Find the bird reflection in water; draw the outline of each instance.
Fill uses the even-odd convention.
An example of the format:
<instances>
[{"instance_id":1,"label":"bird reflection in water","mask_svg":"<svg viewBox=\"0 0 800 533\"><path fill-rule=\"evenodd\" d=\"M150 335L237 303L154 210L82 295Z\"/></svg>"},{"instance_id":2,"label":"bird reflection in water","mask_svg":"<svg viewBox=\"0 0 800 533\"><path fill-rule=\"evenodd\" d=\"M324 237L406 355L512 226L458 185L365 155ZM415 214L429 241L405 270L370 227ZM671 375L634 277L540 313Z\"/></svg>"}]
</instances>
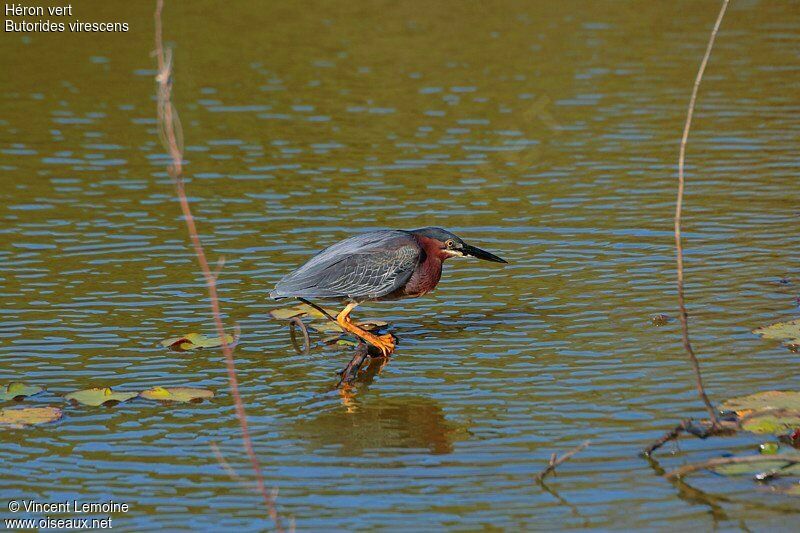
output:
<instances>
[{"instance_id":1,"label":"bird reflection in water","mask_svg":"<svg viewBox=\"0 0 800 533\"><path fill-rule=\"evenodd\" d=\"M356 456L368 452L407 449L427 450L432 454L448 454L453 452L453 443L466 433L465 429L446 419L440 406L430 398L420 397L399 397L383 398L373 395L366 399L350 395L343 407L337 407L310 418L299 420L294 428L300 438L306 441L309 448L314 450L333 449L337 455Z\"/></svg>"}]
</instances>

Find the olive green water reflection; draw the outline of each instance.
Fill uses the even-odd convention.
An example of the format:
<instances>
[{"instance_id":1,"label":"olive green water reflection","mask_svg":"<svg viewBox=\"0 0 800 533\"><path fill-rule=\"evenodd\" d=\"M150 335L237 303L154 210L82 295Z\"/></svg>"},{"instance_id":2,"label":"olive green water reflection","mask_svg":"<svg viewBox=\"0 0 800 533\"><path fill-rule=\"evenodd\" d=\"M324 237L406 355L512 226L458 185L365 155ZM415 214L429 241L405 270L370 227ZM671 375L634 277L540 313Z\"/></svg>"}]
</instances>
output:
<instances>
[{"instance_id":1,"label":"olive green water reflection","mask_svg":"<svg viewBox=\"0 0 800 533\"><path fill-rule=\"evenodd\" d=\"M648 324L651 313L675 314L671 223L677 144L692 81L718 7L717 2L558 2L232 3L170 2L164 12L166 41L175 42L175 99L183 121L190 192L211 259L227 258L220 285L227 322L243 329L237 364L257 450L270 485L280 487L280 510L301 528L576 528L788 528L796 501L752 490L751 481L699 476L692 481L699 494L663 481L636 453L679 417L704 414L693 394L675 320L659 329ZM138 390L156 385L208 385L221 393L214 402L172 410L135 402L111 409L71 408L63 422L34 431L2 433L2 499L113 499L131 504L132 511L114 522L117 529L264 527L262 502L219 466L209 445L216 441L231 465L247 472L219 353L172 354L157 347L157 340L194 330L212 332L203 290L172 194L153 120L152 6L147 2L80 2L83 21L128 21L132 30L125 35L3 34L0 129L0 381L23 379L59 392L101 384ZM736 0L727 15L703 86L689 148L686 226L688 304L710 394L718 399L763 388L796 388L797 355L750 335L751 328L796 314L796 279L797 152L800 130L797 9L793 4ZM511 261L505 269L479 262L450 261L438 291L422 300L365 306L360 315L390 319L401 342L394 361L346 401L331 387L348 354L322 347L306 358L293 354L285 327L268 319L267 289L284 273L323 246L360 229L444 226ZM531 483L553 451L568 449L590 437L594 443L551 481L558 498ZM756 441L741 437L681 445L696 458L751 449ZM666 455L661 466L673 467L685 459ZM59 403L52 393L34 403Z\"/></svg>"}]
</instances>

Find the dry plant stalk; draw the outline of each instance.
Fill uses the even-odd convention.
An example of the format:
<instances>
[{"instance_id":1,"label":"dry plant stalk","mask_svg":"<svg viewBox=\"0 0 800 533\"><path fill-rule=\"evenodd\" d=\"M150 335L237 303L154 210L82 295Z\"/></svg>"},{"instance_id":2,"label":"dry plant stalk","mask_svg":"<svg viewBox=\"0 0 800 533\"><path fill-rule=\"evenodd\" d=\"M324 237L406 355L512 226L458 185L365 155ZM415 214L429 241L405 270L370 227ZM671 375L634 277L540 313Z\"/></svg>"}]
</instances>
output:
<instances>
[{"instance_id":1,"label":"dry plant stalk","mask_svg":"<svg viewBox=\"0 0 800 533\"><path fill-rule=\"evenodd\" d=\"M674 221L674 234L676 249L677 291L683 346L689 357L694 373L697 392L709 415L708 427L704 424L696 424L691 420L684 420L644 450L642 455L649 456L667 442L677 439L681 433L686 432L694 434L701 438L735 432L728 423L721 423L716 412L705 391L698 359L691 344L688 325L688 316L685 304L683 250L681 236L681 221L685 180L684 166L686 149L699 87L706 67L720 26L730 0L724 0L710 35L706 49L695 79L687 111L687 115L680 144L678 164L678 188Z\"/></svg>"},{"instance_id":2,"label":"dry plant stalk","mask_svg":"<svg viewBox=\"0 0 800 533\"><path fill-rule=\"evenodd\" d=\"M283 531L273 494L267 491L261 467L253 447L248 426L245 409L240 393L232 347L226 340L220 309L216 285L216 280L223 263L219 261L215 272L211 271L200 239L185 190L182 169L182 131L176 111L171 101L172 74L171 54L169 49L165 51L162 42L162 32L161 15L163 7L163 0L158 0L154 14L155 24L155 51L158 63L158 118L161 139L169 153L172 162L167 169L172 179L196 257L206 282L212 312L217 332L222 342L222 350L225 359L231 393L234 400L236 415L240 425L243 445L248 456L255 476L259 493L263 496L269 515L278 531Z\"/></svg>"},{"instance_id":3,"label":"dry plant stalk","mask_svg":"<svg viewBox=\"0 0 800 533\"><path fill-rule=\"evenodd\" d=\"M681 220L684 190L685 185L684 168L686 148L699 87L712 50L715 39L730 0L724 0L710 36L705 53L697 73L692 91L680 146L678 165L678 189L674 221L674 233L676 248L678 299L683 345L688 354L694 371L697 391L708 412L710 420L713 426L717 426L719 422L716 412L705 391L697 357L692 347L689 335L687 312L685 306L683 252L681 236Z\"/></svg>"},{"instance_id":4,"label":"dry plant stalk","mask_svg":"<svg viewBox=\"0 0 800 533\"><path fill-rule=\"evenodd\" d=\"M551 456L548 466L539 473L535 478L537 482L542 482L548 474L555 471L556 467L560 465L585 448L590 444L589 439L581 444L573 448L559 457L554 452Z\"/></svg>"}]
</instances>

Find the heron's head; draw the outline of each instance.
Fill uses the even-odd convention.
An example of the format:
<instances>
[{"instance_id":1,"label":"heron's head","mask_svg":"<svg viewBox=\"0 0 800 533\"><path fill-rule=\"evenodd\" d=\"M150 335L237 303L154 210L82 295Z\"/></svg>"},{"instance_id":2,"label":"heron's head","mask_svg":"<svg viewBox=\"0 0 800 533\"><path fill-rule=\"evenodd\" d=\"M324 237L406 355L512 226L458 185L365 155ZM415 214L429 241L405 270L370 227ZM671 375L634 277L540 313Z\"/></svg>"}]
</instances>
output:
<instances>
[{"instance_id":1,"label":"heron's head","mask_svg":"<svg viewBox=\"0 0 800 533\"><path fill-rule=\"evenodd\" d=\"M442 228L430 227L410 231L411 233L425 238L437 245L443 260L449 257L473 257L488 261L500 263L508 263L505 260L491 253L466 243L460 237Z\"/></svg>"}]
</instances>

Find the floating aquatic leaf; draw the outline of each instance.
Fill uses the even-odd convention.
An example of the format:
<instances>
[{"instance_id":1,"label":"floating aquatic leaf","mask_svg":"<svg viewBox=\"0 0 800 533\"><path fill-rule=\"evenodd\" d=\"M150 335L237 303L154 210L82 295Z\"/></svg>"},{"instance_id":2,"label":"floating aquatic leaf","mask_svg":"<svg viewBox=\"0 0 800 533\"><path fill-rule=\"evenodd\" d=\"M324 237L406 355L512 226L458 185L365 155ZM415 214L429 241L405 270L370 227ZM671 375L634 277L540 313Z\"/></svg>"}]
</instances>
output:
<instances>
[{"instance_id":1,"label":"floating aquatic leaf","mask_svg":"<svg viewBox=\"0 0 800 533\"><path fill-rule=\"evenodd\" d=\"M285 308L273 309L269 314L274 318L280 320L287 320L294 317L303 317L307 316L313 318L327 318L322 312L311 306L304 304L300 304L295 306ZM334 317L339 313L336 310L323 308L327 313Z\"/></svg>"},{"instance_id":2,"label":"floating aquatic leaf","mask_svg":"<svg viewBox=\"0 0 800 533\"><path fill-rule=\"evenodd\" d=\"M332 334L336 333L340 334L344 332L341 327L336 323L326 320L325 321L317 320L310 323L311 328L321 333L327 333ZM389 324L387 322L377 321L360 322L355 324L359 327L367 331L374 331Z\"/></svg>"},{"instance_id":3,"label":"floating aquatic leaf","mask_svg":"<svg viewBox=\"0 0 800 533\"><path fill-rule=\"evenodd\" d=\"M158 386L144 391L139 395L143 398L151 400L178 402L186 403L191 402L199 402L205 399L213 398L214 394L211 390L191 387L171 387L167 388Z\"/></svg>"},{"instance_id":4,"label":"floating aquatic leaf","mask_svg":"<svg viewBox=\"0 0 800 533\"><path fill-rule=\"evenodd\" d=\"M181 337L167 339L161 342L161 345L177 351L185 351L200 348L208 348L217 347L222 345L222 338L218 337L210 337L197 333L190 333ZM225 334L225 340L227 344L232 344L235 338L229 334Z\"/></svg>"},{"instance_id":5,"label":"floating aquatic leaf","mask_svg":"<svg viewBox=\"0 0 800 533\"><path fill-rule=\"evenodd\" d=\"M318 321L310 323L310 327L316 331L322 333L332 334L336 333L341 334L343 331L338 324L328 321Z\"/></svg>"},{"instance_id":6,"label":"floating aquatic leaf","mask_svg":"<svg viewBox=\"0 0 800 533\"><path fill-rule=\"evenodd\" d=\"M28 396L31 396L43 391L43 388L35 385L29 385L19 382L10 382L5 386L0 388L0 401L14 400L18 400Z\"/></svg>"},{"instance_id":7,"label":"floating aquatic leaf","mask_svg":"<svg viewBox=\"0 0 800 533\"><path fill-rule=\"evenodd\" d=\"M316 308L302 304L306 309L306 315L313 318L329 320L327 316ZM336 317L340 311L333 309L321 307L325 312L332 317Z\"/></svg>"},{"instance_id":8,"label":"floating aquatic leaf","mask_svg":"<svg viewBox=\"0 0 800 533\"><path fill-rule=\"evenodd\" d=\"M784 410L766 410L751 413L742 419L741 424L743 429L754 433L779 435L784 434L793 429L800 427L800 412Z\"/></svg>"},{"instance_id":9,"label":"floating aquatic leaf","mask_svg":"<svg viewBox=\"0 0 800 533\"><path fill-rule=\"evenodd\" d=\"M310 329L328 336L322 341L327 344L336 343L344 332L340 326L318 310L305 304L301 304L295 306L277 309L270 311L270 315L274 318L280 320L288 320L292 318L306 318L310 321L308 325ZM388 325L387 321L369 319L361 322L356 323L359 327L367 331L374 331ZM337 316L338 312L332 309L324 309L332 318Z\"/></svg>"},{"instance_id":10,"label":"floating aquatic leaf","mask_svg":"<svg viewBox=\"0 0 800 533\"><path fill-rule=\"evenodd\" d=\"M306 305L299 305L292 307L275 309L269 312L270 316L278 320L287 320L294 317L299 316L303 316L307 315Z\"/></svg>"},{"instance_id":11,"label":"floating aquatic leaf","mask_svg":"<svg viewBox=\"0 0 800 533\"><path fill-rule=\"evenodd\" d=\"M774 455L778 453L780 448L779 444L774 442L766 442L759 445L759 450L762 455Z\"/></svg>"},{"instance_id":12,"label":"floating aquatic leaf","mask_svg":"<svg viewBox=\"0 0 800 533\"><path fill-rule=\"evenodd\" d=\"M763 338L770 339L783 340L792 345L800 344L800 319L796 319L791 321L778 323L763 327L758 328L752 331L752 333L759 335Z\"/></svg>"},{"instance_id":13,"label":"floating aquatic leaf","mask_svg":"<svg viewBox=\"0 0 800 533\"><path fill-rule=\"evenodd\" d=\"M369 330L377 329L388 326L389 323L386 321L371 319L358 323L359 327Z\"/></svg>"},{"instance_id":14,"label":"floating aquatic leaf","mask_svg":"<svg viewBox=\"0 0 800 533\"><path fill-rule=\"evenodd\" d=\"M775 471L779 470L782 475L796 475L800 474L800 464L792 464L785 461L778 461L771 459L767 456L762 461L758 461L745 463L736 463L712 467L711 470L722 475L752 475L763 472ZM800 461L800 454L798 454L798 461Z\"/></svg>"},{"instance_id":15,"label":"floating aquatic leaf","mask_svg":"<svg viewBox=\"0 0 800 533\"><path fill-rule=\"evenodd\" d=\"M794 391L765 391L742 397L730 399L726 401L721 405L721 409L734 411L740 416L744 416L755 411L759 411L779 409L791 410L800 413L800 392Z\"/></svg>"},{"instance_id":16,"label":"floating aquatic leaf","mask_svg":"<svg viewBox=\"0 0 800 533\"><path fill-rule=\"evenodd\" d=\"M0 426L6 426L14 428L19 428L31 425L41 424L58 420L62 417L62 410L54 407L23 407L21 408L9 408L0 410Z\"/></svg>"},{"instance_id":17,"label":"floating aquatic leaf","mask_svg":"<svg viewBox=\"0 0 800 533\"><path fill-rule=\"evenodd\" d=\"M99 406L107 403L112 404L123 402L138 396L137 392L116 392L109 388L93 388L74 392L65 395L65 399L78 403L91 406Z\"/></svg>"},{"instance_id":18,"label":"floating aquatic leaf","mask_svg":"<svg viewBox=\"0 0 800 533\"><path fill-rule=\"evenodd\" d=\"M742 428L753 433L781 435L800 427L800 392L792 391L766 391L728 400L721 405L722 410L734 411L739 417Z\"/></svg>"},{"instance_id":19,"label":"floating aquatic leaf","mask_svg":"<svg viewBox=\"0 0 800 533\"><path fill-rule=\"evenodd\" d=\"M350 340L344 339L339 339L336 343L337 345L342 346L350 347L354 347L358 345L358 343Z\"/></svg>"}]
</instances>

